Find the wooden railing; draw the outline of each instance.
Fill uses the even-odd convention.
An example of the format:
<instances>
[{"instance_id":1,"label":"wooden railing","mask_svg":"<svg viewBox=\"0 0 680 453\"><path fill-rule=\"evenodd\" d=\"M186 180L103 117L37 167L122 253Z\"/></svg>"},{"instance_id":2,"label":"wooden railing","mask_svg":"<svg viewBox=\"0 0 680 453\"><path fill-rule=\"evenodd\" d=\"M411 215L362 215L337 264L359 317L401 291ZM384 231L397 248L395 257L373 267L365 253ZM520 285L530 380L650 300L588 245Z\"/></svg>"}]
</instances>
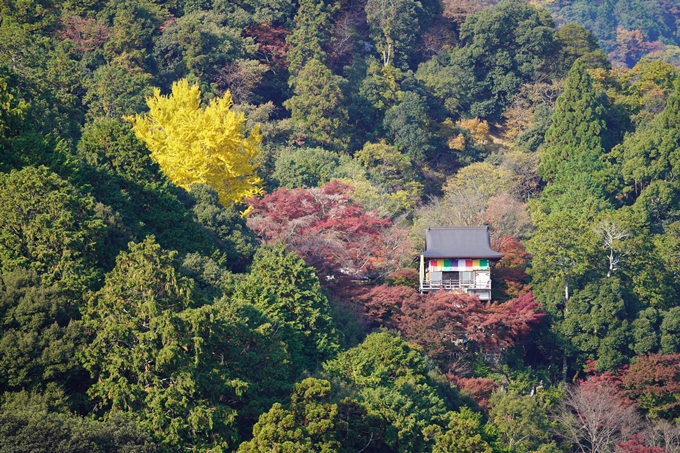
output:
<instances>
[{"instance_id":1,"label":"wooden railing","mask_svg":"<svg viewBox=\"0 0 680 453\"><path fill-rule=\"evenodd\" d=\"M427 281L421 282L421 290L444 289L491 289L491 280L485 283L478 283L472 280L468 280L450 279L451 280L431 281Z\"/></svg>"}]
</instances>

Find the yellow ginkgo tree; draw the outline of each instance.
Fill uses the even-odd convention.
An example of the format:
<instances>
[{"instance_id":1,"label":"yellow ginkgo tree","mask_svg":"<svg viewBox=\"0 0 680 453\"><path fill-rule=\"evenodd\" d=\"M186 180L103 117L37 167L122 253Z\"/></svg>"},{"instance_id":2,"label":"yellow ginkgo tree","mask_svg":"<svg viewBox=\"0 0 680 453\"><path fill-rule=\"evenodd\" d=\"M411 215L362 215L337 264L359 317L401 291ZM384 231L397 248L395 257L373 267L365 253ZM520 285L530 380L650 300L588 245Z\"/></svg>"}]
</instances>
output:
<instances>
[{"instance_id":1,"label":"yellow ginkgo tree","mask_svg":"<svg viewBox=\"0 0 680 453\"><path fill-rule=\"evenodd\" d=\"M151 153L152 158L173 183L188 190L195 184L207 184L218 192L220 202L225 206L261 192L262 179L255 172L262 138L257 125L246 137L244 114L231 111L232 99L228 90L222 98L214 99L203 109L200 104L200 91L198 85L190 85L186 79L173 83L171 95L161 95L159 88L146 100L150 110L147 114L125 118L132 123L136 136L146 144Z\"/></svg>"}]
</instances>

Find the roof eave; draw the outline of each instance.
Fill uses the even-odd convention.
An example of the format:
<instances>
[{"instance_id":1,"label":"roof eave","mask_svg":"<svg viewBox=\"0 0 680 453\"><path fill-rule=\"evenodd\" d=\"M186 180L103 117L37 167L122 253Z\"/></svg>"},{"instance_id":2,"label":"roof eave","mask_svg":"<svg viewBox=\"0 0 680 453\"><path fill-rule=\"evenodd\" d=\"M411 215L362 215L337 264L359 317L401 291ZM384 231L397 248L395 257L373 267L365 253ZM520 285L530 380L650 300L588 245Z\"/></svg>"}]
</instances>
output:
<instances>
[{"instance_id":1,"label":"roof eave","mask_svg":"<svg viewBox=\"0 0 680 453\"><path fill-rule=\"evenodd\" d=\"M498 260L502 259L505 255L500 253L492 255L491 254L481 255L483 254L468 256L455 256L433 253L428 253L427 252L420 254L425 258L453 259L485 259Z\"/></svg>"}]
</instances>

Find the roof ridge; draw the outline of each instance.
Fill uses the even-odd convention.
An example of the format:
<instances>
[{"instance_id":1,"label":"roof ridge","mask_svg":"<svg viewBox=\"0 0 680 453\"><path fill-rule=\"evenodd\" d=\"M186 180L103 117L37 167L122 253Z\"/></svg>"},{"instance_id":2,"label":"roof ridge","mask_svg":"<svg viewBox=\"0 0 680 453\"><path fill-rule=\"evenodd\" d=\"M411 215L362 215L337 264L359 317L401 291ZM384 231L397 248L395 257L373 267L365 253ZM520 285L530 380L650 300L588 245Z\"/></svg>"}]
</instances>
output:
<instances>
[{"instance_id":1,"label":"roof ridge","mask_svg":"<svg viewBox=\"0 0 680 453\"><path fill-rule=\"evenodd\" d=\"M424 256L435 258L473 258L500 259L505 255L492 249L490 243L490 236L488 226L482 225L480 226L429 226L426 231Z\"/></svg>"}]
</instances>

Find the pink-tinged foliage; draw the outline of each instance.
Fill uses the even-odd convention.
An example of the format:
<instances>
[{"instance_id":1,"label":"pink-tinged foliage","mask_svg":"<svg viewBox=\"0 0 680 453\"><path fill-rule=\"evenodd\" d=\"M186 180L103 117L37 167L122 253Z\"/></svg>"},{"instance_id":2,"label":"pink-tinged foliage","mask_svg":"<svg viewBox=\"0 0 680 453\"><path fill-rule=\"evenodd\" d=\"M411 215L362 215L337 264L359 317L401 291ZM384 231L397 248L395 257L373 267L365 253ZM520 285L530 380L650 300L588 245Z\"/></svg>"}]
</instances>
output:
<instances>
[{"instance_id":1,"label":"pink-tinged foliage","mask_svg":"<svg viewBox=\"0 0 680 453\"><path fill-rule=\"evenodd\" d=\"M380 218L376 211L366 212L362 206L352 201L353 187L335 180L322 187L309 189L291 189L281 188L261 199L250 199L249 203L253 208L247 224L266 243L284 242L290 250L295 251L309 264L315 267L322 277L343 275L358 276L374 273L387 273L397 268L397 264L408 254L405 230L392 227L390 219Z\"/></svg>"},{"instance_id":2,"label":"pink-tinged foliage","mask_svg":"<svg viewBox=\"0 0 680 453\"><path fill-rule=\"evenodd\" d=\"M415 296L405 300L401 307L401 313L398 319L398 328L407 339L421 345L426 353L436 359L444 359L454 352L462 349L471 332L471 325L478 321L480 304L478 299L462 294L454 294L441 291L425 295L415 294Z\"/></svg>"},{"instance_id":3,"label":"pink-tinged foliage","mask_svg":"<svg viewBox=\"0 0 680 453\"><path fill-rule=\"evenodd\" d=\"M489 401L492 393L498 388L493 379L477 377L465 378L459 377L449 373L447 377L450 381L460 389L468 393L483 410L487 412L490 408Z\"/></svg>"},{"instance_id":4,"label":"pink-tinged foliage","mask_svg":"<svg viewBox=\"0 0 680 453\"><path fill-rule=\"evenodd\" d=\"M377 326L399 330L405 338L422 346L425 352L435 358L445 360L455 353L468 349L495 352L513 345L516 340L527 335L531 329L531 325L539 322L544 315L530 292L504 303L481 303L477 297L455 292L438 291L423 295L419 294L415 289L404 286L392 286L381 285L372 288L355 299L364 308L364 312Z\"/></svg>"},{"instance_id":5,"label":"pink-tinged foliage","mask_svg":"<svg viewBox=\"0 0 680 453\"><path fill-rule=\"evenodd\" d=\"M638 401L641 407L649 412L652 417L674 418L680 415L680 354L653 354L638 357L633 365L622 371L624 372L621 384L624 389L626 395Z\"/></svg>"},{"instance_id":6,"label":"pink-tinged foliage","mask_svg":"<svg viewBox=\"0 0 680 453\"><path fill-rule=\"evenodd\" d=\"M637 404L639 408L645 410L650 418L654 419L661 418L672 419L680 416L680 354L650 354L637 357L632 365L627 365L619 369L617 374L610 372L599 373L595 371L595 361L587 360L586 372L593 375L589 379L593 382L617 388L620 392L621 397Z\"/></svg>"},{"instance_id":7,"label":"pink-tinged foliage","mask_svg":"<svg viewBox=\"0 0 680 453\"><path fill-rule=\"evenodd\" d=\"M490 226L492 244L493 243L505 237L529 237L534 227L533 228L526 204L518 201L516 197L507 193L501 193L490 198L482 215L482 223Z\"/></svg>"},{"instance_id":8,"label":"pink-tinged foliage","mask_svg":"<svg viewBox=\"0 0 680 453\"><path fill-rule=\"evenodd\" d=\"M527 290L526 284L527 280L526 267L529 256L524 246L517 238L510 236L505 236L492 241L493 248L506 255L495 266L492 273L492 277L494 285L494 293L498 295L500 299L506 300L517 296L522 292Z\"/></svg>"},{"instance_id":9,"label":"pink-tinged foliage","mask_svg":"<svg viewBox=\"0 0 680 453\"><path fill-rule=\"evenodd\" d=\"M416 290L412 288L404 286L393 286L381 285L373 287L365 293L358 295L355 299L362 308L366 316L374 323L374 327L382 327L390 329L397 329L400 323L402 315L401 309L407 299L418 298L418 294Z\"/></svg>"},{"instance_id":10,"label":"pink-tinged foliage","mask_svg":"<svg viewBox=\"0 0 680 453\"><path fill-rule=\"evenodd\" d=\"M58 33L61 39L72 41L76 46L78 52L83 53L97 49L103 46L108 40L111 33L110 28L103 22L97 19L77 16L68 16L61 20L62 29Z\"/></svg>"},{"instance_id":11,"label":"pink-tinged foliage","mask_svg":"<svg viewBox=\"0 0 680 453\"><path fill-rule=\"evenodd\" d=\"M534 298L532 292L528 292L519 295L519 296L504 303L494 303L485 305L488 318L482 327L489 326L492 333L484 343L490 345L494 344L499 348L506 348L512 346L515 340L525 336L531 331L531 325L536 324L546 315L540 311L540 305Z\"/></svg>"},{"instance_id":12,"label":"pink-tinged foliage","mask_svg":"<svg viewBox=\"0 0 680 453\"><path fill-rule=\"evenodd\" d=\"M643 429L644 424L637 412L635 405L622 394L618 387L604 380L590 379L568 389L562 405L559 421L564 431L565 437L582 452L609 453L615 450L617 443L625 442Z\"/></svg>"},{"instance_id":13,"label":"pink-tinged foliage","mask_svg":"<svg viewBox=\"0 0 680 453\"><path fill-rule=\"evenodd\" d=\"M585 372L589 375L588 381L593 384L604 385L608 387L614 387L620 390L622 387L622 376L609 371L603 372L597 371L597 362L593 360L589 359L586 362Z\"/></svg>"},{"instance_id":14,"label":"pink-tinged foliage","mask_svg":"<svg viewBox=\"0 0 680 453\"><path fill-rule=\"evenodd\" d=\"M270 67L286 67L287 65L285 57L287 52L291 46L286 41L286 36L291 33L283 27L277 27L267 24L258 24L258 25L246 28L244 31L244 36L252 37L258 45L258 53L260 57L260 62Z\"/></svg>"},{"instance_id":15,"label":"pink-tinged foliage","mask_svg":"<svg viewBox=\"0 0 680 453\"><path fill-rule=\"evenodd\" d=\"M499 262L498 265L507 268L526 268L527 261L529 257L525 247L518 238L511 236L504 236L493 241L494 249L505 255Z\"/></svg>"},{"instance_id":16,"label":"pink-tinged foliage","mask_svg":"<svg viewBox=\"0 0 680 453\"><path fill-rule=\"evenodd\" d=\"M632 436L626 441L617 443L616 453L665 453L666 450L664 448L656 446L647 446L641 433L637 433Z\"/></svg>"}]
</instances>

